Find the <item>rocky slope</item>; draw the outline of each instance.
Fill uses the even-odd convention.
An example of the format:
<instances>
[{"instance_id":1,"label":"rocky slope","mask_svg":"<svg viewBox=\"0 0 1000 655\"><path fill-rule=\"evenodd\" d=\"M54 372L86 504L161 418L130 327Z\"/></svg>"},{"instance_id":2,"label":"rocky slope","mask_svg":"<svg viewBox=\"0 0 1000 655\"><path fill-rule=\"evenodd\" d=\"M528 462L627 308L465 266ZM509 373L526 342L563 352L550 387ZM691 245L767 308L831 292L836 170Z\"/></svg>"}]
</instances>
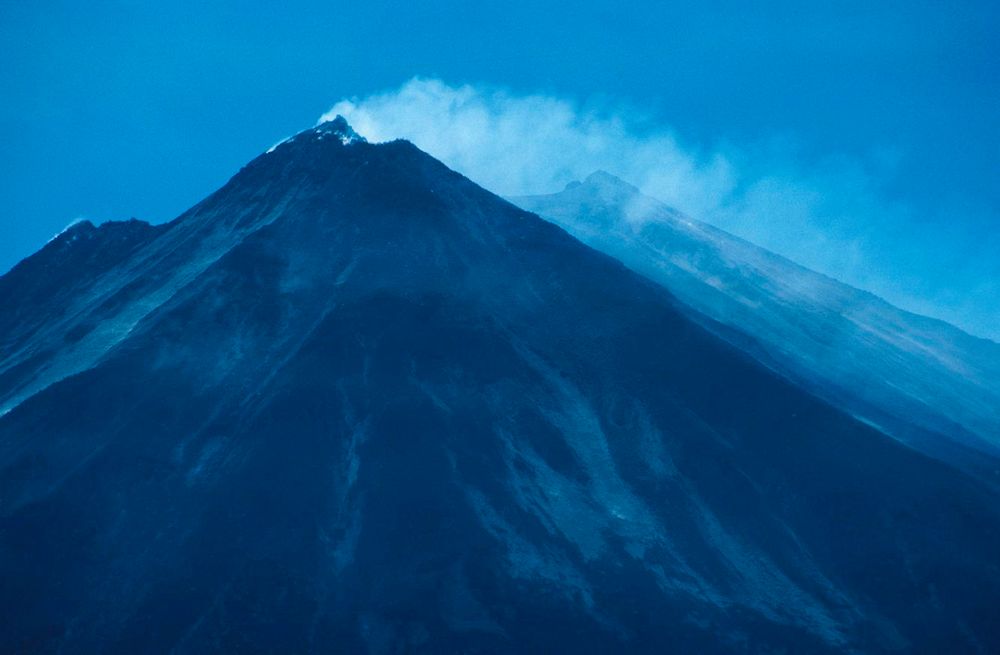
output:
<instances>
[{"instance_id":1,"label":"rocky slope","mask_svg":"<svg viewBox=\"0 0 1000 655\"><path fill-rule=\"evenodd\" d=\"M769 370L708 330L662 288L449 170L407 142L366 144L339 119L302 133L253 161L217 192L166 227L84 226L88 239L66 233L0 281L0 304L17 307L17 318L2 323L0 453L0 648L5 652L513 652L949 652L999 649L1000 500L991 486L900 444Z\"/></svg>"}]
</instances>

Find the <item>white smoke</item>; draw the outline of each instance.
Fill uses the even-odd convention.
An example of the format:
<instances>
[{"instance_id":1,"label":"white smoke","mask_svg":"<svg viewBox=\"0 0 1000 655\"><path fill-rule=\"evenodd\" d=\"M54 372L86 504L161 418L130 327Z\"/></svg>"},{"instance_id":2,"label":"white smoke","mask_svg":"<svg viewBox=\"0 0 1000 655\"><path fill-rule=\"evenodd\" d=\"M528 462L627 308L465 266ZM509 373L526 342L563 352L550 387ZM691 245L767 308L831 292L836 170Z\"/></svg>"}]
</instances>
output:
<instances>
[{"instance_id":1,"label":"white smoke","mask_svg":"<svg viewBox=\"0 0 1000 655\"><path fill-rule=\"evenodd\" d=\"M496 193L510 196L552 192L601 168L645 188L656 190L659 198L695 213L704 213L710 208L701 205L705 200L726 197L732 190L734 182L730 164L719 154L704 156L681 147L669 131L660 130L637 135L635 126L616 113L583 110L569 100L539 95L515 96L503 90L468 86L452 87L436 79L413 79L395 91L337 103L321 120L343 115L355 130L373 142L404 138Z\"/></svg>"},{"instance_id":2,"label":"white smoke","mask_svg":"<svg viewBox=\"0 0 1000 655\"><path fill-rule=\"evenodd\" d=\"M544 95L519 95L501 88L468 85L452 86L435 79L414 78L396 90L337 102L320 120L343 115L358 133L375 142L404 138L485 187L503 196L551 193L598 170L608 171L672 206L840 280L872 291L907 309L946 319L975 333L1000 338L1000 303L995 302L999 269L976 254L1000 251L996 234L977 244L978 251L957 256L938 232L910 229L921 222L911 208L888 200L881 187L891 175L894 154L876 150L865 160L835 156L808 162L797 153L792 140L773 138L739 148L719 143L707 147L683 142L674 132L627 106L583 105L572 100ZM942 270L950 272L947 287L934 277Z\"/></svg>"}]
</instances>

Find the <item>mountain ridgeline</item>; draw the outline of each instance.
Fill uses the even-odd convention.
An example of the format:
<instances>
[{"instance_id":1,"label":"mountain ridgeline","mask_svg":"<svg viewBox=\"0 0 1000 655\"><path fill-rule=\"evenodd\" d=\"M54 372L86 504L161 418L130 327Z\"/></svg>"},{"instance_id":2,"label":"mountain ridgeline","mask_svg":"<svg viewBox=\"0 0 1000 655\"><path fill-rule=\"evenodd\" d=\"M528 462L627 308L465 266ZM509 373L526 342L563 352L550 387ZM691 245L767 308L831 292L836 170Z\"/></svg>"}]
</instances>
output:
<instances>
[{"instance_id":1,"label":"mountain ridgeline","mask_svg":"<svg viewBox=\"0 0 1000 655\"><path fill-rule=\"evenodd\" d=\"M607 172L598 172L557 194L516 198L513 202L558 224L589 245L611 255L659 283L706 318L705 326L834 404L923 451L1000 484L1000 344L971 336L946 323L905 312L866 292L852 288L667 207Z\"/></svg>"},{"instance_id":2,"label":"mountain ridgeline","mask_svg":"<svg viewBox=\"0 0 1000 655\"><path fill-rule=\"evenodd\" d=\"M651 281L455 173L408 142L366 143L340 118L305 131L252 161L223 187L168 225L152 227L139 222L75 225L0 279L0 456L0 651L37 653L576 652L987 652L1000 650L1000 498L993 484L913 449L866 424L707 329L704 317Z\"/></svg>"}]
</instances>

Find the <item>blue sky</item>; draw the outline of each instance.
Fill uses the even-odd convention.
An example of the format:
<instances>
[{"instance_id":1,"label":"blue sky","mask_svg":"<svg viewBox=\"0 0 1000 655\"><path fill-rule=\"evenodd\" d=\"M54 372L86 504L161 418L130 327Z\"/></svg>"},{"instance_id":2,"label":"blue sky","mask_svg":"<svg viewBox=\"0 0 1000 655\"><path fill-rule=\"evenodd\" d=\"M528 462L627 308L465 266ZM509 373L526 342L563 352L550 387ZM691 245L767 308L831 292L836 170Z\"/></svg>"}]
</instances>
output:
<instances>
[{"instance_id":1,"label":"blue sky","mask_svg":"<svg viewBox=\"0 0 1000 655\"><path fill-rule=\"evenodd\" d=\"M318 116L345 97L359 100L398 89L414 76L441 80L451 90L470 84L476 93L554 99L581 115L624 121L628 138L671 138L679 152L707 168L719 155L738 172L735 185L757 189L776 179L780 192L753 206L761 215L720 216L717 222L799 259L867 286L912 309L947 318L978 334L1000 335L1000 263L1000 82L1000 10L995 2L774 2L750 8L746 3L690 2L681 3L535 2L528 4L424 1L419 3L317 3L292 1L283 3L7 2L0 9L0 139L0 269L4 271L78 216L98 221L134 216L153 221L169 220L221 184L245 162L282 137L313 124ZM836 247L810 252L796 244L799 231L825 232ZM703 209L706 191L685 210ZM741 192L737 202L758 196Z\"/></svg>"}]
</instances>

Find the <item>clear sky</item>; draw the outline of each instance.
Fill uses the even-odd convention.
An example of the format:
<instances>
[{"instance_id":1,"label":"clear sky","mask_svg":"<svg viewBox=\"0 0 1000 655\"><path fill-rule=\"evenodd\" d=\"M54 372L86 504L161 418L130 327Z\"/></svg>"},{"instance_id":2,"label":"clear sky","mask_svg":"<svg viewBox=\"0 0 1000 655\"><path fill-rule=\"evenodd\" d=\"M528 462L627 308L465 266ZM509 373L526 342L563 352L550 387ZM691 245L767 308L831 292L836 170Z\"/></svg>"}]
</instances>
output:
<instances>
[{"instance_id":1,"label":"clear sky","mask_svg":"<svg viewBox=\"0 0 1000 655\"><path fill-rule=\"evenodd\" d=\"M632 108L647 130L670 132L690 152L738 152L757 178L775 166L815 181L836 167L838 182L815 193L849 194L848 171L857 170L879 199L833 227L847 240L864 237L871 266L910 290L910 307L943 316L979 334L999 335L1000 301L994 293L1000 272L1000 4L994 1L906 2L572 2L495 3L431 0L416 2L93 2L2 2L0 13L0 270L6 270L75 218L169 220L217 187L249 159L286 135L309 126L338 100L396 89L415 76L502 89L515 96L533 94L584 104L606 103Z\"/></svg>"}]
</instances>

